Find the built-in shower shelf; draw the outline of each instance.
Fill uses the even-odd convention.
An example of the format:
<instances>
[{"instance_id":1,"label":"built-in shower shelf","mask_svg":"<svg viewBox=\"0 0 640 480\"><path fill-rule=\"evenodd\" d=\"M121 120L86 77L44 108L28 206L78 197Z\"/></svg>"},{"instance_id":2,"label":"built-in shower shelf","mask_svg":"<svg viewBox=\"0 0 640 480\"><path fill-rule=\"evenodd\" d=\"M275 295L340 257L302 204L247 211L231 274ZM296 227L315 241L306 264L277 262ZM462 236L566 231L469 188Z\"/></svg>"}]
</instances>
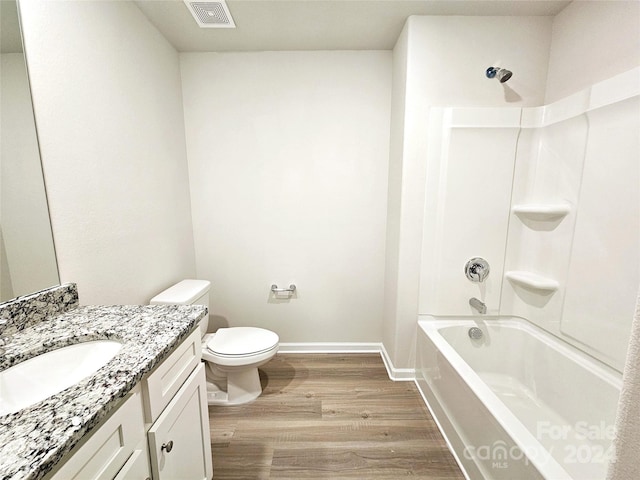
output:
<instances>
[{"instance_id":1,"label":"built-in shower shelf","mask_svg":"<svg viewBox=\"0 0 640 480\"><path fill-rule=\"evenodd\" d=\"M530 289L538 290L545 293L550 293L556 291L559 287L559 283L555 280L532 272L524 271L509 271L505 273L505 277L513 283Z\"/></svg>"},{"instance_id":2,"label":"built-in shower shelf","mask_svg":"<svg viewBox=\"0 0 640 480\"><path fill-rule=\"evenodd\" d=\"M558 203L560 204L524 204L516 205L512 208L512 212L522 217L540 221L550 221L559 220L566 216L570 212L571 208L569 204Z\"/></svg>"}]
</instances>

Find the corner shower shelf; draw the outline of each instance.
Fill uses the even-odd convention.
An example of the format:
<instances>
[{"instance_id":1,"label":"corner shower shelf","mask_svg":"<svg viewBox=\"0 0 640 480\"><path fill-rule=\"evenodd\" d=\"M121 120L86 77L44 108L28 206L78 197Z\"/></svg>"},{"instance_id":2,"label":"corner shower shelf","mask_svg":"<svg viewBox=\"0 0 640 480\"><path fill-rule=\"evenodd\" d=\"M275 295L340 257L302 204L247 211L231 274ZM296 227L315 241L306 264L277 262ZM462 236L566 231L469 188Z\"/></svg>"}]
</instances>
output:
<instances>
[{"instance_id":1,"label":"corner shower shelf","mask_svg":"<svg viewBox=\"0 0 640 480\"><path fill-rule=\"evenodd\" d=\"M512 210L515 214L535 220L544 221L548 221L561 219L569 213L571 209L570 205L560 203L562 204L527 204L515 205Z\"/></svg>"},{"instance_id":2,"label":"corner shower shelf","mask_svg":"<svg viewBox=\"0 0 640 480\"><path fill-rule=\"evenodd\" d=\"M548 293L556 291L559 287L559 284L556 280L549 278L527 271L509 271L505 273L505 277L512 282L521 286L531 289L537 290Z\"/></svg>"}]
</instances>

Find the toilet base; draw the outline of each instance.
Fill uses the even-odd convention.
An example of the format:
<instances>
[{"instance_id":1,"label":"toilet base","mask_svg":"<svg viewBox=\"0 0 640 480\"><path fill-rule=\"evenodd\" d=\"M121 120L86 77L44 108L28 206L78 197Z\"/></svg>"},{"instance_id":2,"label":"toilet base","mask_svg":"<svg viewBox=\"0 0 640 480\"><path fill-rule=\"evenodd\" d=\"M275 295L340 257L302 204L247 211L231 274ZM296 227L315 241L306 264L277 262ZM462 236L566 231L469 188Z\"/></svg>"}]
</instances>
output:
<instances>
[{"instance_id":1,"label":"toilet base","mask_svg":"<svg viewBox=\"0 0 640 480\"><path fill-rule=\"evenodd\" d=\"M207 379L207 399L208 405L242 405L253 401L261 395L262 389L257 366L252 368L237 371L227 372L226 379L226 391L220 387L220 381L213 382Z\"/></svg>"}]
</instances>

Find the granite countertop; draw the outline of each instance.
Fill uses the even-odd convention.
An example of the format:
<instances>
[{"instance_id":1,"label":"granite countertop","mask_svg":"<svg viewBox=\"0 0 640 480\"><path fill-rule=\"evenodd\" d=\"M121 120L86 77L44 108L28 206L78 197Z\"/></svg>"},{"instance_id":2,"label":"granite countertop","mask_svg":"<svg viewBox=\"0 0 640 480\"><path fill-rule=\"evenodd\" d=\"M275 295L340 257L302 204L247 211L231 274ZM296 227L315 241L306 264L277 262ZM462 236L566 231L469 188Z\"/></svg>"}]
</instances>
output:
<instances>
[{"instance_id":1,"label":"granite countertop","mask_svg":"<svg viewBox=\"0 0 640 480\"><path fill-rule=\"evenodd\" d=\"M117 355L95 373L74 386L18 412L0 417L0 480L41 479L88 432L94 428L147 373L168 356L175 347L195 329L199 321L208 312L205 306L89 306L77 307L39 319L35 324L21 325L13 334L4 356L0 357L0 370L42 353L71 344L98 339L119 340L123 345Z\"/></svg>"}]
</instances>

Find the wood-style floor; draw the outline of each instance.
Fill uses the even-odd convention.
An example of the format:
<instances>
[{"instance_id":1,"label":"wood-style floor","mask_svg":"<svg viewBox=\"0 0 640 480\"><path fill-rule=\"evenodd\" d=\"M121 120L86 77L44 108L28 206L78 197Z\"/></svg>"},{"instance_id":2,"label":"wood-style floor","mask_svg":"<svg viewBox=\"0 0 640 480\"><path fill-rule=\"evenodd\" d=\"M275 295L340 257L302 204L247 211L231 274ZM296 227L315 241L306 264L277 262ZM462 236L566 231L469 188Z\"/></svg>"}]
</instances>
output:
<instances>
[{"instance_id":1,"label":"wood-style floor","mask_svg":"<svg viewBox=\"0 0 640 480\"><path fill-rule=\"evenodd\" d=\"M280 354L260 369L264 392L255 402L246 405L233 407L209 407L214 474L214 480L297 479L380 479L395 480L406 477L421 479L464 479L413 382L393 382L388 377L380 356L376 354Z\"/></svg>"}]
</instances>

